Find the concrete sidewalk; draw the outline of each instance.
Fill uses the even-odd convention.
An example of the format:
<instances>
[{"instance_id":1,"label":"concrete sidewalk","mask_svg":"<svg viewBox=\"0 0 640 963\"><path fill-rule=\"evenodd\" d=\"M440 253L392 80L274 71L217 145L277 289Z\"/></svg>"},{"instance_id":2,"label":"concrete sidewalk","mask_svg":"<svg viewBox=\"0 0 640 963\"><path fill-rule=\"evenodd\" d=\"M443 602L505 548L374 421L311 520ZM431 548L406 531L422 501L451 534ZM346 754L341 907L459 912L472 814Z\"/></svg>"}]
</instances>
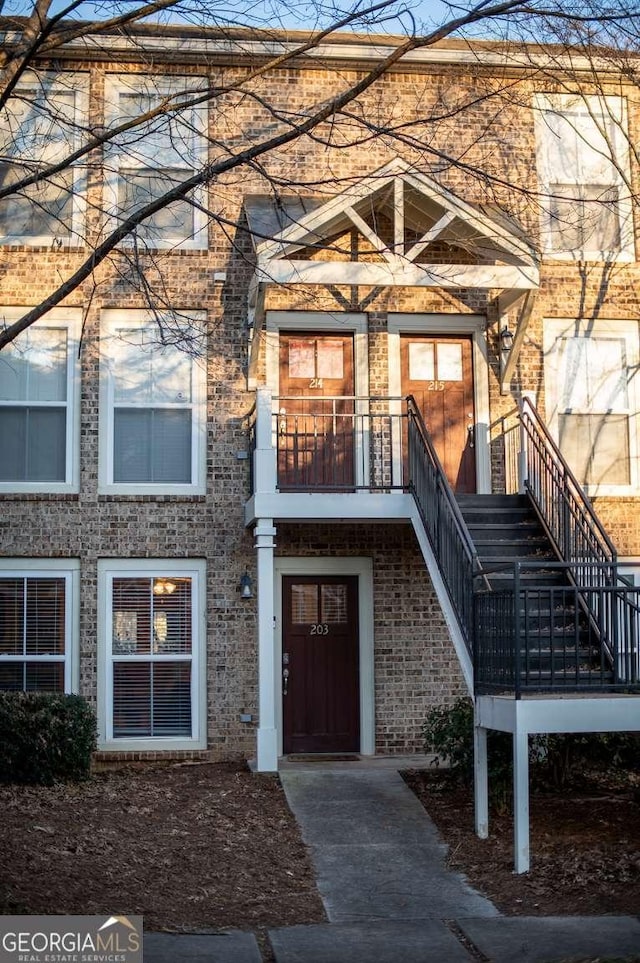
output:
<instances>
[{"instance_id":1,"label":"concrete sidewalk","mask_svg":"<svg viewBox=\"0 0 640 963\"><path fill-rule=\"evenodd\" d=\"M470 963L481 959L493 963L540 963L600 957L640 961L640 921L635 917L504 917L460 875L445 866L447 847L441 842L433 822L397 771L389 768L321 767L285 768L280 774L287 798L311 852L329 923L273 929L269 934L277 963ZM186 936L167 934L145 934L145 963L260 963L261 956L253 934L236 932L225 934Z\"/></svg>"}]
</instances>

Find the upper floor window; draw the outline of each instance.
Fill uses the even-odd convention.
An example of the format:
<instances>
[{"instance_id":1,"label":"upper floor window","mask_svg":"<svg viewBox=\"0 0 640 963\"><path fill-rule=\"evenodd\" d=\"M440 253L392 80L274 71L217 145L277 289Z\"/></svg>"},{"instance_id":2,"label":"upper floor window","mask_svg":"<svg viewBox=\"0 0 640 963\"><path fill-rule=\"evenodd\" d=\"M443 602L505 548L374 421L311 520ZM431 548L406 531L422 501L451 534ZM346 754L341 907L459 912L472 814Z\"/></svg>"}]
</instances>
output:
<instances>
[{"instance_id":1,"label":"upper floor window","mask_svg":"<svg viewBox=\"0 0 640 963\"><path fill-rule=\"evenodd\" d=\"M0 190L16 187L0 200L0 243L50 245L55 238L66 243L78 241L82 231L85 208L85 174L81 165L66 165L56 172L51 169L79 147L87 105L85 84L81 75L61 72L53 76L45 74L26 74L0 115ZM24 178L34 174L39 176L35 182L22 188L18 186Z\"/></svg>"},{"instance_id":2,"label":"upper floor window","mask_svg":"<svg viewBox=\"0 0 640 963\"><path fill-rule=\"evenodd\" d=\"M78 334L81 313L79 309L55 309L23 332L0 352L0 491L62 492L78 490L78 409L79 387ZM2 317L9 323L18 319L26 309L2 309Z\"/></svg>"},{"instance_id":3,"label":"upper floor window","mask_svg":"<svg viewBox=\"0 0 640 963\"><path fill-rule=\"evenodd\" d=\"M80 564L74 560L0 559L0 689L18 691L40 691L69 692L77 689L77 592Z\"/></svg>"},{"instance_id":4,"label":"upper floor window","mask_svg":"<svg viewBox=\"0 0 640 963\"><path fill-rule=\"evenodd\" d=\"M192 177L206 162L207 107L193 103L195 92L204 82L197 78L134 76L117 75L108 77L105 84L105 123L111 128L124 124L130 125L128 130L117 137L105 151L105 177L107 209L112 216L120 221ZM204 212L206 195L204 187L197 187L187 197L164 206L137 226L134 235L149 248L203 249L207 247L207 219Z\"/></svg>"},{"instance_id":5,"label":"upper floor window","mask_svg":"<svg viewBox=\"0 0 640 963\"><path fill-rule=\"evenodd\" d=\"M101 340L101 427L100 482L102 490L133 494L166 493L197 494L205 491L206 389L204 349L194 329L182 338L175 336L172 343L163 343L162 328L149 312L132 312L109 310L102 313L103 333ZM191 315L195 326L197 322L196 312Z\"/></svg>"},{"instance_id":6,"label":"upper floor window","mask_svg":"<svg viewBox=\"0 0 640 963\"><path fill-rule=\"evenodd\" d=\"M564 95L538 95L535 100L538 172L541 190L543 250L554 257L588 260L632 260L634 256L632 212L629 187L629 154L625 105L621 97Z\"/></svg>"}]
</instances>

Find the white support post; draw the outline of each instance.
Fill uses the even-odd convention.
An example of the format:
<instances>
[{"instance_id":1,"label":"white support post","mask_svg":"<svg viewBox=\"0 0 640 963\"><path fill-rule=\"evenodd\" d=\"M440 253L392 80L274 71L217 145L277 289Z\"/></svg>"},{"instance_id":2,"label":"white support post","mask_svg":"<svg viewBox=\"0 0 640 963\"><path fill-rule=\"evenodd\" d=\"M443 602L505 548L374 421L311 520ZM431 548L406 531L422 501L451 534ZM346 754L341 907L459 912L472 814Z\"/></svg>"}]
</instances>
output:
<instances>
[{"instance_id":1,"label":"white support post","mask_svg":"<svg viewBox=\"0 0 640 963\"><path fill-rule=\"evenodd\" d=\"M475 723L474 728L474 789L475 811L475 830L478 837L483 839L488 837L489 816L488 801L488 767L487 744L487 729Z\"/></svg>"},{"instance_id":2,"label":"white support post","mask_svg":"<svg viewBox=\"0 0 640 963\"><path fill-rule=\"evenodd\" d=\"M513 736L513 757L514 835L514 869L517 874L528 872L530 867L529 822L529 777L528 754L528 731L522 731L517 724Z\"/></svg>"},{"instance_id":3,"label":"white support post","mask_svg":"<svg viewBox=\"0 0 640 963\"><path fill-rule=\"evenodd\" d=\"M254 458L254 494L272 493L276 491L277 475L277 455L274 443L274 437L272 403L272 396L269 388L259 388L256 392L256 432Z\"/></svg>"},{"instance_id":4,"label":"white support post","mask_svg":"<svg viewBox=\"0 0 640 963\"><path fill-rule=\"evenodd\" d=\"M276 530L271 519L259 519L254 531L257 554L258 646L259 692L259 726L257 736L257 770L261 772L276 772L278 768L277 697L279 678L279 668L276 663L274 620L274 551Z\"/></svg>"}]
</instances>

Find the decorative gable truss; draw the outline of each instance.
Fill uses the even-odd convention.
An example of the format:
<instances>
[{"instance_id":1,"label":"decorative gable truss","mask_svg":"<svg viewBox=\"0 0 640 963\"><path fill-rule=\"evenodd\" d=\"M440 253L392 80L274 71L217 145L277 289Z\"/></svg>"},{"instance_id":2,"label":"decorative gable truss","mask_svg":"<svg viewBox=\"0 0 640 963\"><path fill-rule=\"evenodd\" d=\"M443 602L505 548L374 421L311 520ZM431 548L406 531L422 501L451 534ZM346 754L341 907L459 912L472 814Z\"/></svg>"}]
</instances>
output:
<instances>
[{"instance_id":1,"label":"decorative gable truss","mask_svg":"<svg viewBox=\"0 0 640 963\"><path fill-rule=\"evenodd\" d=\"M386 287L390 286L489 289L506 294L509 307L539 286L538 262L534 248L513 224L497 214L468 203L400 160L395 160L328 201L305 198L280 198L276 206L271 198L246 198L245 208L256 255L256 266L249 293L249 323L254 332L262 325L265 287L270 284Z\"/></svg>"}]
</instances>

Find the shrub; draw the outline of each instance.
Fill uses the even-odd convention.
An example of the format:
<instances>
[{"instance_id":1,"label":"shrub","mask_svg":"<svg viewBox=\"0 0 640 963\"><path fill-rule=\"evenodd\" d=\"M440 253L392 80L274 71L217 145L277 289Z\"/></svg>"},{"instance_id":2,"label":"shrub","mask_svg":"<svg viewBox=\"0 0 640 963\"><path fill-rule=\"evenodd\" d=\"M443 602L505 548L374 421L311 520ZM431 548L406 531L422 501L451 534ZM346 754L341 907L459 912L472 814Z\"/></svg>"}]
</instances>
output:
<instances>
[{"instance_id":1,"label":"shrub","mask_svg":"<svg viewBox=\"0 0 640 963\"><path fill-rule=\"evenodd\" d=\"M95 714L84 699L76 695L35 692L0 692L0 783L31 783L49 785L57 781L74 781L87 778L90 772L91 756L96 744L96 725Z\"/></svg>"}]
</instances>

